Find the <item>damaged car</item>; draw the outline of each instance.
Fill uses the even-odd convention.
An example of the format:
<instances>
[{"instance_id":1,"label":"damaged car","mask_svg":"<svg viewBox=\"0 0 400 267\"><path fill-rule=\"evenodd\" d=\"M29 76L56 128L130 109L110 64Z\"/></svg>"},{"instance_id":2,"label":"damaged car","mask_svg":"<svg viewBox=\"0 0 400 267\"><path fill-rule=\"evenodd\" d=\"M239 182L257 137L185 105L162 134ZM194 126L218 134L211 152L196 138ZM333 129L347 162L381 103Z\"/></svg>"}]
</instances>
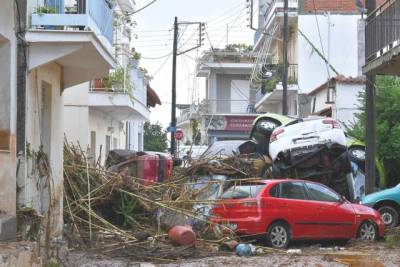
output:
<instances>
[{"instance_id":1,"label":"damaged car","mask_svg":"<svg viewBox=\"0 0 400 267\"><path fill-rule=\"evenodd\" d=\"M311 117L304 119L300 122L275 129L270 136L269 154L273 162L273 172L275 177L304 178L317 181L329 186L353 202L354 198L354 183L352 174L350 161L348 155L346 136L339 123L331 118Z\"/></svg>"},{"instance_id":2,"label":"damaged car","mask_svg":"<svg viewBox=\"0 0 400 267\"><path fill-rule=\"evenodd\" d=\"M350 239L355 238L373 241L384 235L384 224L378 212L371 208L361 205L351 203L342 196L324 185L315 182L293 179L277 179L275 180L262 180L245 183L238 183L233 185L225 191L220 200L212 209L212 221L226 227L240 235L257 235L261 237L271 246L275 248L286 248L292 240L338 240L346 242Z\"/></svg>"}]
</instances>

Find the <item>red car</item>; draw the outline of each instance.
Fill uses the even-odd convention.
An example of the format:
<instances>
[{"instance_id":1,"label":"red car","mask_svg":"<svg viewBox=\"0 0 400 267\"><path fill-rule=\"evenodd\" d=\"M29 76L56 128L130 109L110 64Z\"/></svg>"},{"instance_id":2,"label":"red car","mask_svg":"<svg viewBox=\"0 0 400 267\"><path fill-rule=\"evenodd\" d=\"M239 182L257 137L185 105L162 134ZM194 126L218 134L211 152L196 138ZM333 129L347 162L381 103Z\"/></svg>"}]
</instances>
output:
<instances>
[{"instance_id":1,"label":"red car","mask_svg":"<svg viewBox=\"0 0 400 267\"><path fill-rule=\"evenodd\" d=\"M351 203L331 189L321 184L309 181L288 179L280 180L264 180L248 183L237 183L231 186L221 197L221 201L212 208L212 221L226 226L238 234L249 235L266 235L267 243L276 248L286 248L291 240L306 240L335 239L347 241L352 238L358 238L366 240L375 240L384 235L384 224L378 212L366 206Z\"/></svg>"}]
</instances>

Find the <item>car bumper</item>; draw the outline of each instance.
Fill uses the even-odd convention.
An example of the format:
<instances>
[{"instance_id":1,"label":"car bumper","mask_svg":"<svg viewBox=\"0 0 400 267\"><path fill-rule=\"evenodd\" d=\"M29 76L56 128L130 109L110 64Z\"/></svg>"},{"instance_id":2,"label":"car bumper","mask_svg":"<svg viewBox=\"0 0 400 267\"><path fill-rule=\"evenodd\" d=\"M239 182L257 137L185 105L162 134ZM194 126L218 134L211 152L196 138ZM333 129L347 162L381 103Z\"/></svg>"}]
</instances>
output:
<instances>
[{"instance_id":1,"label":"car bumper","mask_svg":"<svg viewBox=\"0 0 400 267\"><path fill-rule=\"evenodd\" d=\"M265 230L264 224L259 222L259 220L255 218L237 219L230 220L222 219L215 219L215 218L211 220L211 221L221 226L223 226L223 232L228 232L233 231L237 234L244 235L250 235L264 233L266 229Z\"/></svg>"}]
</instances>

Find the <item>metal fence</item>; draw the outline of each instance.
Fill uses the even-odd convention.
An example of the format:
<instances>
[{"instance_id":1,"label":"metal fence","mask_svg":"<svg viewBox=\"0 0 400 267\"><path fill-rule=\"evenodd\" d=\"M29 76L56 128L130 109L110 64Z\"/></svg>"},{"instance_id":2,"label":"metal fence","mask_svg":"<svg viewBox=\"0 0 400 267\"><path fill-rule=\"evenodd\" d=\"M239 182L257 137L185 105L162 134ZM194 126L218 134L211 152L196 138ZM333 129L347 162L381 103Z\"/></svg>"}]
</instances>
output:
<instances>
[{"instance_id":1,"label":"metal fence","mask_svg":"<svg viewBox=\"0 0 400 267\"><path fill-rule=\"evenodd\" d=\"M366 24L366 34L365 38L366 44L366 63L374 59L395 46L399 45L400 33L400 0L389 0L384 3L367 17Z\"/></svg>"}]
</instances>

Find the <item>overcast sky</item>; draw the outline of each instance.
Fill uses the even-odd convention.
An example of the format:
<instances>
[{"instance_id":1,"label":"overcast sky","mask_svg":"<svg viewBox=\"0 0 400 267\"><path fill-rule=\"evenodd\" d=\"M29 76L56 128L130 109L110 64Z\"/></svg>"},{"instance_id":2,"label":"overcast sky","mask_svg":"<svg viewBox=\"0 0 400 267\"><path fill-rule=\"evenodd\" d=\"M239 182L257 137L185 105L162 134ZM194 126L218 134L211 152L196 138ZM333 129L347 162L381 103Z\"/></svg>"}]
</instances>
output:
<instances>
[{"instance_id":1,"label":"overcast sky","mask_svg":"<svg viewBox=\"0 0 400 267\"><path fill-rule=\"evenodd\" d=\"M135 32L138 38L133 40L133 44L138 52L142 54L141 66L145 67L154 78L151 82L151 86L156 90L162 102L162 106L152 109L151 116L151 122L160 121L165 127L169 126L171 110L171 88L172 56L162 57L171 53L172 49L173 37L172 27L175 15L181 21L197 21L206 23L206 30L210 40L205 36L204 45L199 51L193 51L185 55L179 56L177 62L177 103L190 103L198 98L204 97L204 80L194 77L194 60L201 51L210 47L210 41L214 47L224 47L227 42L226 34L228 28L228 43L240 43L253 44L254 32L247 27L249 15L246 6L246 0L159 0L144 10L134 15L137 25ZM180 27L181 37L179 46L183 46L182 50L196 44L198 38L193 27L186 28ZM140 8L150 2L150 0L136 0L136 9ZM145 59L161 57L161 59Z\"/></svg>"}]
</instances>

